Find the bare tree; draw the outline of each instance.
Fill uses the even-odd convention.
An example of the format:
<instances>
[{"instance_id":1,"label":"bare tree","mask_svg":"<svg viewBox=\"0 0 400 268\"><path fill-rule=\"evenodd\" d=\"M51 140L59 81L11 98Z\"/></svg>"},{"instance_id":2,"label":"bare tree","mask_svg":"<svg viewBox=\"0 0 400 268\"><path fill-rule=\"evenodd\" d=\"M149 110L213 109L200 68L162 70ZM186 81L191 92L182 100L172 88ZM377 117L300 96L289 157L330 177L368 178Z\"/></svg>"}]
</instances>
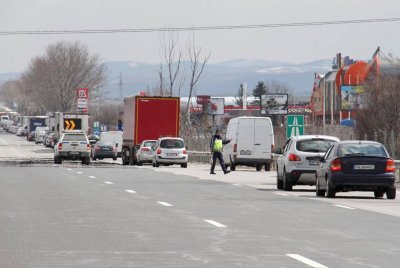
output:
<instances>
[{"instance_id":1,"label":"bare tree","mask_svg":"<svg viewBox=\"0 0 400 268\"><path fill-rule=\"evenodd\" d=\"M181 50L179 49L178 44L178 34L172 31L167 31L163 36L161 40L162 52L162 57L167 69L167 74L168 78L167 85L167 90L166 94L170 96L174 95L174 88L178 87L177 88L177 95L179 96L184 83L185 77L184 73L182 73L182 66L181 66L183 54ZM160 76L160 81L164 80L162 76Z\"/></svg>"}]
</instances>

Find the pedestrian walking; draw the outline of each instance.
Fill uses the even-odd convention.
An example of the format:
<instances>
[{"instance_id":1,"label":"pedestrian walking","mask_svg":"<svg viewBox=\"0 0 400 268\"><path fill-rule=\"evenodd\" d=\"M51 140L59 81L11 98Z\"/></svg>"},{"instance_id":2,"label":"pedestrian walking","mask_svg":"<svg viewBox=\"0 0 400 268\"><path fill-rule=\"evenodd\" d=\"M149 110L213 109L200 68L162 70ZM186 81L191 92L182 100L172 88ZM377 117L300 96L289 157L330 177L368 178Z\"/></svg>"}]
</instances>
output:
<instances>
[{"instance_id":1,"label":"pedestrian walking","mask_svg":"<svg viewBox=\"0 0 400 268\"><path fill-rule=\"evenodd\" d=\"M216 130L215 134L212 138L210 143L210 147L212 154L212 163L211 167L210 174L217 174L213 171L215 170L216 160L218 159L220 163L222 169L225 175L226 174L230 172L230 171L226 169L222 153L223 149L223 145L228 144L231 140L222 139L221 135L220 134L220 130Z\"/></svg>"}]
</instances>

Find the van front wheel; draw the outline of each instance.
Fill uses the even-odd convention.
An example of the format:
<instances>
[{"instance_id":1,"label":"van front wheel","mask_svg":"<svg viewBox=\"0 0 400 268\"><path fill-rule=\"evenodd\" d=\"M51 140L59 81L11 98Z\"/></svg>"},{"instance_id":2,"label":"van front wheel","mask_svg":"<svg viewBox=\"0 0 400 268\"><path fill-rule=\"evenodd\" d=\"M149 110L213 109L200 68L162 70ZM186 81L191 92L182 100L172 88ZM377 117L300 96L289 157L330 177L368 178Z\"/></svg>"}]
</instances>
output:
<instances>
[{"instance_id":1,"label":"van front wheel","mask_svg":"<svg viewBox=\"0 0 400 268\"><path fill-rule=\"evenodd\" d=\"M261 164L257 164L256 167L256 171L261 171L262 167L262 165Z\"/></svg>"}]
</instances>

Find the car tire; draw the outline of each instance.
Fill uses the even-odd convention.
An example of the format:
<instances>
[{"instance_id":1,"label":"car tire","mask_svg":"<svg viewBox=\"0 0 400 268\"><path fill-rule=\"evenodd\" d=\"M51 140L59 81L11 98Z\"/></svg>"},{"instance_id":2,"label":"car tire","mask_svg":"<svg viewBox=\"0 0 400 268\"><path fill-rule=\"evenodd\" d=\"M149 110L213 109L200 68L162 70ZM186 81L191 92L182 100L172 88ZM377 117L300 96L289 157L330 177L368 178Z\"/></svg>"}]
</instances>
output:
<instances>
[{"instance_id":1,"label":"car tire","mask_svg":"<svg viewBox=\"0 0 400 268\"><path fill-rule=\"evenodd\" d=\"M230 170L233 171L237 170L236 169L236 165L235 164L231 162L230 166Z\"/></svg>"},{"instance_id":2,"label":"car tire","mask_svg":"<svg viewBox=\"0 0 400 268\"><path fill-rule=\"evenodd\" d=\"M277 186L277 189L282 190L283 188L283 181L282 181L280 176L279 175L278 166L276 170L277 172L276 176L277 176L276 182Z\"/></svg>"},{"instance_id":3,"label":"car tire","mask_svg":"<svg viewBox=\"0 0 400 268\"><path fill-rule=\"evenodd\" d=\"M267 163L266 165L265 163L265 171L270 171L271 169L271 163Z\"/></svg>"},{"instance_id":4,"label":"car tire","mask_svg":"<svg viewBox=\"0 0 400 268\"><path fill-rule=\"evenodd\" d=\"M332 186L330 184L328 180L326 184L327 185L326 194L327 198L334 198L336 194L336 189Z\"/></svg>"},{"instance_id":5,"label":"car tire","mask_svg":"<svg viewBox=\"0 0 400 268\"><path fill-rule=\"evenodd\" d=\"M293 188L292 182L290 180L290 174L287 174L285 169L284 168L283 175L283 190L286 191L292 191L292 186Z\"/></svg>"},{"instance_id":6,"label":"car tire","mask_svg":"<svg viewBox=\"0 0 400 268\"><path fill-rule=\"evenodd\" d=\"M122 157L121 155L122 160L122 164L125 165L129 165L129 160L127 156L127 149L125 148L123 148L122 153Z\"/></svg>"},{"instance_id":7,"label":"car tire","mask_svg":"<svg viewBox=\"0 0 400 268\"><path fill-rule=\"evenodd\" d=\"M181 164L181 168L187 168L187 163L183 163L185 164Z\"/></svg>"},{"instance_id":8,"label":"car tire","mask_svg":"<svg viewBox=\"0 0 400 268\"><path fill-rule=\"evenodd\" d=\"M96 161L97 159L97 157L93 157L93 161Z\"/></svg>"},{"instance_id":9,"label":"car tire","mask_svg":"<svg viewBox=\"0 0 400 268\"><path fill-rule=\"evenodd\" d=\"M256 167L256 171L261 171L262 167L262 165L261 164L257 164Z\"/></svg>"},{"instance_id":10,"label":"car tire","mask_svg":"<svg viewBox=\"0 0 400 268\"><path fill-rule=\"evenodd\" d=\"M154 163L154 167L159 167L160 165L157 161Z\"/></svg>"},{"instance_id":11,"label":"car tire","mask_svg":"<svg viewBox=\"0 0 400 268\"><path fill-rule=\"evenodd\" d=\"M393 188L388 188L386 192L387 199L395 199L396 197L396 187L391 187Z\"/></svg>"},{"instance_id":12,"label":"car tire","mask_svg":"<svg viewBox=\"0 0 400 268\"><path fill-rule=\"evenodd\" d=\"M142 166L144 164L142 162L138 160L137 163L138 166Z\"/></svg>"},{"instance_id":13,"label":"car tire","mask_svg":"<svg viewBox=\"0 0 400 268\"><path fill-rule=\"evenodd\" d=\"M320 179L316 178L316 196L321 197L325 196L326 190L322 189L320 189L319 180Z\"/></svg>"},{"instance_id":14,"label":"car tire","mask_svg":"<svg viewBox=\"0 0 400 268\"><path fill-rule=\"evenodd\" d=\"M82 159L82 164L89 165L90 163L90 157L87 157Z\"/></svg>"},{"instance_id":15,"label":"car tire","mask_svg":"<svg viewBox=\"0 0 400 268\"><path fill-rule=\"evenodd\" d=\"M58 157L54 157L54 163L57 164L62 164L62 159Z\"/></svg>"},{"instance_id":16,"label":"car tire","mask_svg":"<svg viewBox=\"0 0 400 268\"><path fill-rule=\"evenodd\" d=\"M374 197L377 198L382 198L383 197L385 192L381 190L375 190L374 193Z\"/></svg>"},{"instance_id":17,"label":"car tire","mask_svg":"<svg viewBox=\"0 0 400 268\"><path fill-rule=\"evenodd\" d=\"M117 159L117 157L115 157L114 156L113 161L116 161Z\"/></svg>"}]
</instances>

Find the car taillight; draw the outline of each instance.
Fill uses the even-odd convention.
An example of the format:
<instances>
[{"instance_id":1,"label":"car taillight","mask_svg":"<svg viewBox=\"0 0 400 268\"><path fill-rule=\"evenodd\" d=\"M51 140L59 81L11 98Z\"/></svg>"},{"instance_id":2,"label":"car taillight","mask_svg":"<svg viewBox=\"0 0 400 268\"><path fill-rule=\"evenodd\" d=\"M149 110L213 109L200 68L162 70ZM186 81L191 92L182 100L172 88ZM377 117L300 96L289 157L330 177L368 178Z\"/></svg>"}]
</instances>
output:
<instances>
[{"instance_id":1,"label":"car taillight","mask_svg":"<svg viewBox=\"0 0 400 268\"><path fill-rule=\"evenodd\" d=\"M288 157L288 161L301 161L301 158L298 156L294 154L289 154Z\"/></svg>"},{"instance_id":2,"label":"car taillight","mask_svg":"<svg viewBox=\"0 0 400 268\"><path fill-rule=\"evenodd\" d=\"M62 150L62 143L59 143L58 146L58 150Z\"/></svg>"},{"instance_id":3,"label":"car taillight","mask_svg":"<svg viewBox=\"0 0 400 268\"><path fill-rule=\"evenodd\" d=\"M182 153L185 155L187 154L187 150L185 148Z\"/></svg>"},{"instance_id":4,"label":"car taillight","mask_svg":"<svg viewBox=\"0 0 400 268\"><path fill-rule=\"evenodd\" d=\"M388 159L386 163L385 173L386 172L395 172L395 163L393 159Z\"/></svg>"},{"instance_id":5,"label":"car taillight","mask_svg":"<svg viewBox=\"0 0 400 268\"><path fill-rule=\"evenodd\" d=\"M156 152L158 153L156 154L161 154L161 149L159 147Z\"/></svg>"},{"instance_id":6,"label":"car taillight","mask_svg":"<svg viewBox=\"0 0 400 268\"><path fill-rule=\"evenodd\" d=\"M271 144L271 152L273 152L275 148L275 145L273 144Z\"/></svg>"},{"instance_id":7,"label":"car taillight","mask_svg":"<svg viewBox=\"0 0 400 268\"><path fill-rule=\"evenodd\" d=\"M233 152L237 152L237 144L234 144L233 147Z\"/></svg>"},{"instance_id":8,"label":"car taillight","mask_svg":"<svg viewBox=\"0 0 400 268\"><path fill-rule=\"evenodd\" d=\"M335 172L343 171L342 170L341 163L340 159L337 158L333 160L330 167L330 171Z\"/></svg>"},{"instance_id":9,"label":"car taillight","mask_svg":"<svg viewBox=\"0 0 400 268\"><path fill-rule=\"evenodd\" d=\"M91 148L90 144L86 144L86 148L89 152L91 149Z\"/></svg>"}]
</instances>

